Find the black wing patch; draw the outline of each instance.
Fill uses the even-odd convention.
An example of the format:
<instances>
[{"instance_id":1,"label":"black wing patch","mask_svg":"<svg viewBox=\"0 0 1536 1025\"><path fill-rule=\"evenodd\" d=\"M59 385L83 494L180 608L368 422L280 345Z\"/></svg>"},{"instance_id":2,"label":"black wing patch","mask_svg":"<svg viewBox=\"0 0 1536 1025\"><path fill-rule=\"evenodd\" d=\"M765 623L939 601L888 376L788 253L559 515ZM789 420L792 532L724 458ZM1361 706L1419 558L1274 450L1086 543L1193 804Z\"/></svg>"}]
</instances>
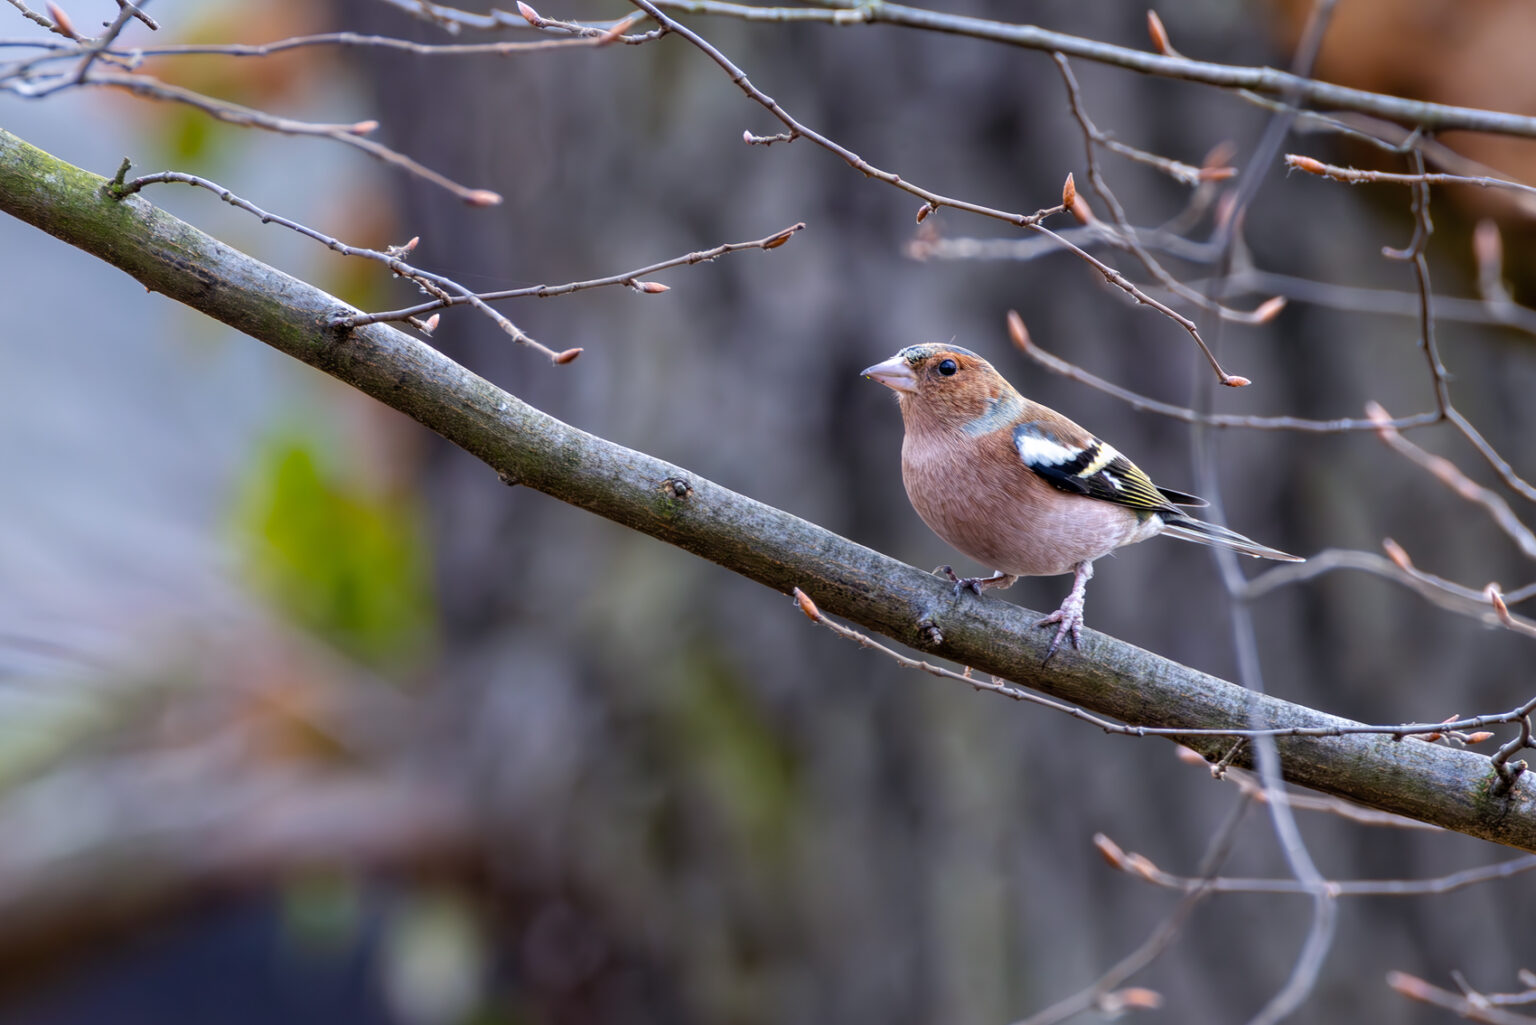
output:
<instances>
[{"instance_id":1,"label":"black wing patch","mask_svg":"<svg viewBox=\"0 0 1536 1025\"><path fill-rule=\"evenodd\" d=\"M1050 484L1062 491L1079 494L1145 511L1169 509L1171 505L1204 505L1203 500L1175 491L1165 492L1154 485L1147 475L1107 443L1091 437L1085 446L1068 445L1047 424L1030 420L1013 429L1013 442L1022 462Z\"/></svg>"}]
</instances>

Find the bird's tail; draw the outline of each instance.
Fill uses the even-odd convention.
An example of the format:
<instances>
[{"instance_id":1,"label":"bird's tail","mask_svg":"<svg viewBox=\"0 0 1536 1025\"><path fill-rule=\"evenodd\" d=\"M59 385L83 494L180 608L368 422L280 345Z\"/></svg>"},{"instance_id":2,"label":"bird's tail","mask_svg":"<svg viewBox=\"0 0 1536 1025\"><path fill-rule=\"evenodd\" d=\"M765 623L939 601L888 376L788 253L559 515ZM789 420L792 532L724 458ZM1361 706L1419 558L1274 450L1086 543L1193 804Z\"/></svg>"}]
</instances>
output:
<instances>
[{"instance_id":1,"label":"bird's tail","mask_svg":"<svg viewBox=\"0 0 1536 1025\"><path fill-rule=\"evenodd\" d=\"M1258 543L1225 527L1184 516L1175 516L1165 520L1164 535L1184 540L1228 549L1249 556L1280 561L1300 562L1304 559Z\"/></svg>"}]
</instances>

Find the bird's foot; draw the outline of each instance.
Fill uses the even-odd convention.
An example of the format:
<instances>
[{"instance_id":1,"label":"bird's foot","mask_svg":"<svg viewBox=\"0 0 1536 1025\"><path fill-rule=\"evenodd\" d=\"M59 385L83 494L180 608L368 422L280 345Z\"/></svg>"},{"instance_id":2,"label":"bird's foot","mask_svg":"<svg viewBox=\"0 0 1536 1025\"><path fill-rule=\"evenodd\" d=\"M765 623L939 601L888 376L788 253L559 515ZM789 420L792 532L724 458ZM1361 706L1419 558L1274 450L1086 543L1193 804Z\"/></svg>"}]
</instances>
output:
<instances>
[{"instance_id":1,"label":"bird's foot","mask_svg":"<svg viewBox=\"0 0 1536 1025\"><path fill-rule=\"evenodd\" d=\"M958 597L962 590L968 589L979 597L987 587L1006 587L1011 585L1019 578L996 571L991 577L977 577L961 578L953 570L951 566L945 565L936 569L934 574L945 575L954 585L954 595Z\"/></svg>"},{"instance_id":2,"label":"bird's foot","mask_svg":"<svg viewBox=\"0 0 1536 1025\"><path fill-rule=\"evenodd\" d=\"M1037 621L1034 626L1041 628L1054 625L1058 627L1042 664L1048 663L1057 652L1064 638L1070 636L1073 649L1080 648L1081 635L1084 619L1085 590L1087 582L1092 576L1092 563L1083 563L1076 568L1073 588L1057 611Z\"/></svg>"},{"instance_id":3,"label":"bird's foot","mask_svg":"<svg viewBox=\"0 0 1536 1025\"><path fill-rule=\"evenodd\" d=\"M1064 638L1070 635L1073 649L1079 648L1083 623L1083 602L1081 598L1075 601L1070 596L1057 611L1037 621L1034 626L1041 628L1059 624L1044 661L1048 662L1057 652Z\"/></svg>"}]
</instances>

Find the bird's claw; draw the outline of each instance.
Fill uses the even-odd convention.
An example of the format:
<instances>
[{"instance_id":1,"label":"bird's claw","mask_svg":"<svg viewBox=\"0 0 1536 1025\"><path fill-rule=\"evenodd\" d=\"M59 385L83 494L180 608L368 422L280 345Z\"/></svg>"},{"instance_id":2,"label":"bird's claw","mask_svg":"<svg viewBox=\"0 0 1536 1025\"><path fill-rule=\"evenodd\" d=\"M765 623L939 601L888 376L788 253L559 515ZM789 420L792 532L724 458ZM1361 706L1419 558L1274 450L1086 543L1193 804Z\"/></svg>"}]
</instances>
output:
<instances>
[{"instance_id":1,"label":"bird's claw","mask_svg":"<svg viewBox=\"0 0 1536 1025\"><path fill-rule=\"evenodd\" d=\"M1038 629L1054 625L1058 627L1044 660L1046 664L1056 654L1064 638L1070 635L1073 649L1078 649L1081 645L1081 633L1083 625L1083 601L1071 594L1057 611L1039 620L1034 624Z\"/></svg>"},{"instance_id":2,"label":"bird's claw","mask_svg":"<svg viewBox=\"0 0 1536 1025\"><path fill-rule=\"evenodd\" d=\"M988 587L1009 587L1019 578L999 571L988 577L974 577L962 578L955 574L951 566L946 565L935 569L935 574L946 576L954 585L953 593L957 598L963 589L968 589L979 597Z\"/></svg>"},{"instance_id":3,"label":"bird's claw","mask_svg":"<svg viewBox=\"0 0 1536 1025\"><path fill-rule=\"evenodd\" d=\"M962 578L957 575L949 565L944 565L935 570L936 574L946 576L954 585L953 593L957 598L963 590L968 589L979 597L982 593L982 585L984 578L976 577Z\"/></svg>"}]
</instances>

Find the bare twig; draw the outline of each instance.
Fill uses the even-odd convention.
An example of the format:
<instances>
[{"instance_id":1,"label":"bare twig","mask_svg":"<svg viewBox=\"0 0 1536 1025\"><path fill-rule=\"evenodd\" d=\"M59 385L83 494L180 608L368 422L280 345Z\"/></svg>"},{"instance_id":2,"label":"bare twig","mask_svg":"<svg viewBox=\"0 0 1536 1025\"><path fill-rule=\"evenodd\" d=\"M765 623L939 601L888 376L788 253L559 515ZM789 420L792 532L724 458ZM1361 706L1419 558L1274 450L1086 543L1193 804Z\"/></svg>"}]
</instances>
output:
<instances>
[{"instance_id":1,"label":"bare twig","mask_svg":"<svg viewBox=\"0 0 1536 1025\"><path fill-rule=\"evenodd\" d=\"M1380 404L1373 401L1366 406L1367 417L1378 426L1378 436L1390 447L1429 473L1462 499L1482 507L1500 530L1515 542L1527 559L1536 559L1536 533L1520 521L1502 496L1474 482L1449 459L1429 453L1400 434L1391 417Z\"/></svg>"},{"instance_id":2,"label":"bare twig","mask_svg":"<svg viewBox=\"0 0 1536 1025\"><path fill-rule=\"evenodd\" d=\"M1084 136L1087 170L1091 186L1109 209L1116 230L1105 231L1103 238L1111 244L1131 253L1159 283L1175 295L1199 307L1216 313L1224 319L1242 323L1264 323L1279 313L1284 303L1267 300L1253 311L1238 311L1208 297L1181 282L1170 272L1143 246L1122 205L1107 184L1099 167L1095 150L1096 145L1107 145L1111 141L1092 122L1083 106L1077 81L1065 56L1056 52L1053 56L1064 82L1071 110ZM1209 169L1212 173L1206 178L1201 177L1205 169L1188 168L1193 172L1192 183L1229 176L1235 172L1230 168Z\"/></svg>"},{"instance_id":3,"label":"bare twig","mask_svg":"<svg viewBox=\"0 0 1536 1025\"><path fill-rule=\"evenodd\" d=\"M1165 871L1143 855L1124 851L1106 836L1100 834L1094 838L1099 851L1111 865L1121 871L1163 888L1189 893L1204 889L1216 893L1249 893L1311 895L1311 890L1296 879L1183 876ZM1467 869L1428 879L1328 880L1325 884L1332 897L1396 896L1409 897L1446 894L1490 882L1514 877L1536 869L1536 855L1526 855L1487 866Z\"/></svg>"},{"instance_id":4,"label":"bare twig","mask_svg":"<svg viewBox=\"0 0 1536 1025\"><path fill-rule=\"evenodd\" d=\"M1137 948L1103 973L1093 984L1014 1024L1017 1025L1054 1025L1089 1010L1098 1009L1108 1017L1116 1017L1115 1009L1104 1007L1106 999L1128 980L1150 964L1175 942L1189 916L1200 902L1214 890L1197 885L1186 890L1184 897ZM1199 866L1200 878L1213 879L1228 856L1237 834L1237 829L1250 803L1245 799L1237 802L1211 837ZM1156 1006L1155 1002L1145 1001L1142 1006Z\"/></svg>"},{"instance_id":5,"label":"bare twig","mask_svg":"<svg viewBox=\"0 0 1536 1025\"><path fill-rule=\"evenodd\" d=\"M1117 385L1042 349L1033 341L1017 311L1009 311L1008 318L1010 338L1022 353L1048 370L1101 391L1123 401L1135 410L1154 413L1184 422L1224 428L1244 428L1322 433L1337 433L1378 429L1378 423L1368 418L1357 419L1315 420L1285 416L1270 417L1246 415L1205 413L1153 399ZM1391 420L1393 426L1404 429L1436 423L1441 419L1437 413L1427 412Z\"/></svg>"},{"instance_id":6,"label":"bare twig","mask_svg":"<svg viewBox=\"0 0 1536 1025\"><path fill-rule=\"evenodd\" d=\"M959 672L902 654L859 631L829 619L801 589L795 588L792 593L797 606L807 618L845 639L886 656L900 666L961 683L973 689L1044 707L1097 727L1107 733L1137 737L1191 738L1196 737L1228 737L1252 739L1266 737L1323 737L1356 734L1381 734L1400 739L1416 735L1443 734L1520 721L1536 707L1536 701L1507 712L1436 723L1415 723L1392 726L1355 724L1323 727L1240 728L1181 728L1142 726L1112 721L1077 707L1013 686L998 678L982 679L969 671Z\"/></svg>"},{"instance_id":7,"label":"bare twig","mask_svg":"<svg viewBox=\"0 0 1536 1025\"><path fill-rule=\"evenodd\" d=\"M1453 1011L1465 1020L1491 1025L1536 1025L1536 1018L1503 1010L1495 1002L1495 998L1473 992L1455 993L1436 986L1416 976L1394 970L1387 975L1387 985L1405 997ZM1525 1003L1526 994L1517 994L1520 1003Z\"/></svg>"},{"instance_id":8,"label":"bare twig","mask_svg":"<svg viewBox=\"0 0 1536 1025\"><path fill-rule=\"evenodd\" d=\"M621 285L648 292L664 290L665 286L654 288L641 287L654 284L640 281L640 277L675 267L713 261L727 254L753 249L772 250L786 243L792 236L805 228L803 221L764 238L748 242L729 243L651 264L634 270L601 278L552 286L540 285L508 290L477 293L478 299L488 302L520 297L547 298L598 287ZM337 321L338 326L355 327L365 324L408 319L436 309L467 303L468 299L462 295L442 299L405 309L344 317Z\"/></svg>"},{"instance_id":9,"label":"bare twig","mask_svg":"<svg viewBox=\"0 0 1536 1025\"><path fill-rule=\"evenodd\" d=\"M1509 180L1483 176L1468 176L1456 174L1423 172L1411 173L1396 173L1349 168L1328 164L1311 157L1297 154L1287 154L1285 158L1288 168L1352 184L1367 183L1392 183L1408 185L1427 184L1452 184L1516 190L1536 195L1536 187Z\"/></svg>"}]
</instances>

